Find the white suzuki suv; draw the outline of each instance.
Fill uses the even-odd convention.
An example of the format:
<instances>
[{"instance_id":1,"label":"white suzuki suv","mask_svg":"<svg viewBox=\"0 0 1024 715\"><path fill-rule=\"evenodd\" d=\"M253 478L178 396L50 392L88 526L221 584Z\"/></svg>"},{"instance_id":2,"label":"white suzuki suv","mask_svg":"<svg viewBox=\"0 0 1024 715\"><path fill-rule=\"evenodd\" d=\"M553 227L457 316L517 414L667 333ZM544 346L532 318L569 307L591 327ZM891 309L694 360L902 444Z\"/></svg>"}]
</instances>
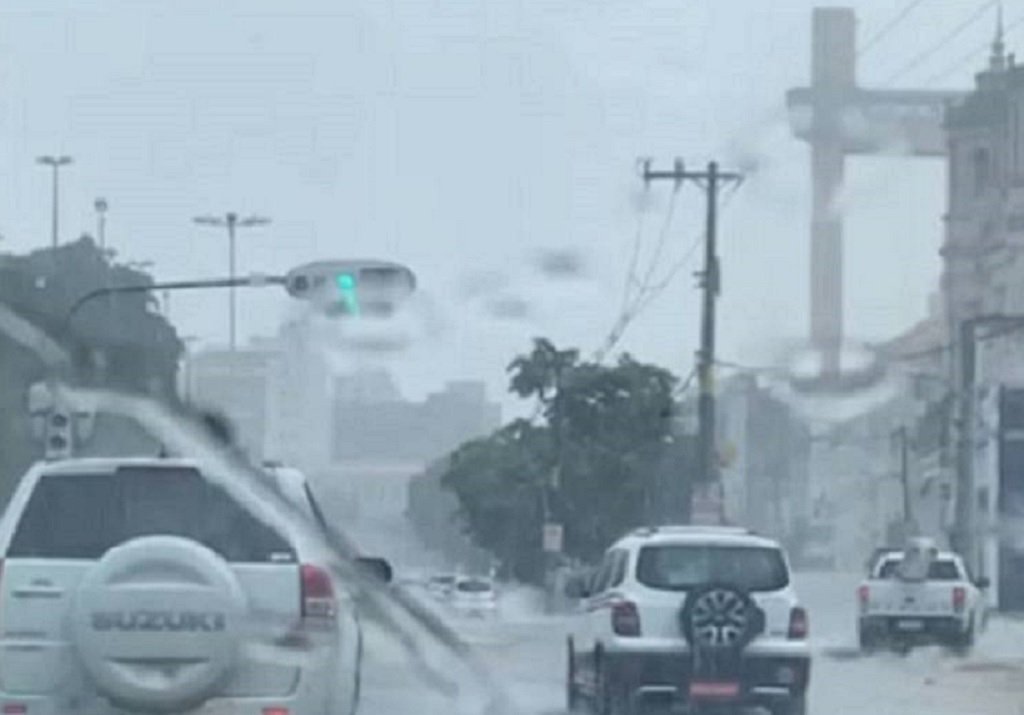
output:
<instances>
[{"instance_id":1,"label":"white suzuki suv","mask_svg":"<svg viewBox=\"0 0 1024 715\"><path fill-rule=\"evenodd\" d=\"M570 710L586 702L599 715L634 712L653 701L694 710L737 711L750 706L766 707L774 715L804 715L810 672L807 616L792 587L787 557L778 543L734 527L642 527L621 539L609 548L597 570L568 590L582 599L568 643L567 692Z\"/></svg>"},{"instance_id":2,"label":"white suzuki suv","mask_svg":"<svg viewBox=\"0 0 1024 715\"><path fill-rule=\"evenodd\" d=\"M9 714L37 715L151 712L274 715L322 715L353 712L357 701L361 636L349 597L335 590L330 574L311 559L299 542L258 519L188 461L167 459L77 459L37 465L23 478L0 522L0 553L3 557L0 590L0 711Z\"/></svg>"}]
</instances>

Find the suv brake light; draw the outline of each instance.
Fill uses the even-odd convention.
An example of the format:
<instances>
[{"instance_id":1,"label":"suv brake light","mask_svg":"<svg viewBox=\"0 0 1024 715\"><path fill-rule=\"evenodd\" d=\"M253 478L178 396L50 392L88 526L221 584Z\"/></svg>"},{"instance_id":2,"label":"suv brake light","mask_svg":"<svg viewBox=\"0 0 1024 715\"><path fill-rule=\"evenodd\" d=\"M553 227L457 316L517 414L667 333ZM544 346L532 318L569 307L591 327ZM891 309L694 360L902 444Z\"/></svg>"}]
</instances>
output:
<instances>
[{"instance_id":1,"label":"suv brake light","mask_svg":"<svg viewBox=\"0 0 1024 715\"><path fill-rule=\"evenodd\" d=\"M640 636L640 617L636 604L631 601L624 600L616 602L612 605L611 615L613 632L617 635L622 636Z\"/></svg>"},{"instance_id":2,"label":"suv brake light","mask_svg":"<svg viewBox=\"0 0 1024 715\"><path fill-rule=\"evenodd\" d=\"M807 613L805 609L801 607L795 607L791 609L788 635L789 639L800 640L807 638L809 631L809 621Z\"/></svg>"},{"instance_id":3,"label":"suv brake light","mask_svg":"<svg viewBox=\"0 0 1024 715\"><path fill-rule=\"evenodd\" d=\"M861 585L858 589L858 601L862 611L867 609L870 598L870 589L868 585Z\"/></svg>"},{"instance_id":4,"label":"suv brake light","mask_svg":"<svg viewBox=\"0 0 1024 715\"><path fill-rule=\"evenodd\" d=\"M954 611L959 613L963 611L966 603L966 589L961 586L955 586L952 591L952 604Z\"/></svg>"},{"instance_id":5,"label":"suv brake light","mask_svg":"<svg viewBox=\"0 0 1024 715\"><path fill-rule=\"evenodd\" d=\"M330 575L325 569L314 565L304 564L300 566L302 614L303 618L334 618L336 614L336 605L333 586Z\"/></svg>"}]
</instances>

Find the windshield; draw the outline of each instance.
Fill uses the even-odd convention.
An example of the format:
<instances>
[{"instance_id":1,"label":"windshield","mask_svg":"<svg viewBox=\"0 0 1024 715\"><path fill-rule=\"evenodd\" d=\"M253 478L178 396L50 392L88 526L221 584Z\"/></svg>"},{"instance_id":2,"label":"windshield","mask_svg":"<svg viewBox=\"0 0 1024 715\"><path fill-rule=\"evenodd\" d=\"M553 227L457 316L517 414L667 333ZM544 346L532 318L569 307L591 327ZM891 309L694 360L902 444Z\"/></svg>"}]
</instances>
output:
<instances>
[{"instance_id":1,"label":"windshield","mask_svg":"<svg viewBox=\"0 0 1024 715\"><path fill-rule=\"evenodd\" d=\"M783 557L778 549L751 547L670 545L641 547L636 568L636 577L639 582L656 590L687 591L699 586L716 583L732 584L748 591L760 592L780 590L789 584L789 577Z\"/></svg>"},{"instance_id":2,"label":"windshield","mask_svg":"<svg viewBox=\"0 0 1024 715\"><path fill-rule=\"evenodd\" d=\"M538 715L770 711L774 715L1020 715L1024 686L1024 580L1024 63L1024 0L732 0L4 0L0 32L0 715L241 712L265 715ZM928 613L877 621L871 574L921 538L944 555L931 577L957 586L940 625ZM753 592L764 621L696 626L694 589L711 582L727 611ZM704 657L718 643L736 647L736 658Z\"/></svg>"},{"instance_id":3,"label":"windshield","mask_svg":"<svg viewBox=\"0 0 1024 715\"><path fill-rule=\"evenodd\" d=\"M456 590L463 593L473 594L488 593L492 591L492 587L491 584L485 581L475 580L463 581L457 583Z\"/></svg>"}]
</instances>

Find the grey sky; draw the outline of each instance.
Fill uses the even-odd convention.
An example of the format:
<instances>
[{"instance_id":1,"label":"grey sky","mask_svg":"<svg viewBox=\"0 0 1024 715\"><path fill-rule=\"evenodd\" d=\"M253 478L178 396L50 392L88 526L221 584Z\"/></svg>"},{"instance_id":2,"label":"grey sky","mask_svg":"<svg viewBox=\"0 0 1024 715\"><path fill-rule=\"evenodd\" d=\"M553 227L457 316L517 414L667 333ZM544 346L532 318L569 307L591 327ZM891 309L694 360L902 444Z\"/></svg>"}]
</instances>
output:
<instances>
[{"instance_id":1,"label":"grey sky","mask_svg":"<svg viewBox=\"0 0 1024 715\"><path fill-rule=\"evenodd\" d=\"M414 267L448 326L395 363L403 388L414 396L452 377L482 377L498 389L508 357L538 334L592 351L615 319L635 229L639 187L633 163L639 155L738 164L756 157L759 168L728 206L720 238L724 269L721 354L754 363L782 338L801 337L806 328L808 188L806 148L788 135L782 105L785 89L808 81L810 0L504 0L405 0L185 2L7 0L0 29L0 229L8 250L25 250L49 240L48 175L32 163L36 154L61 151L76 157L66 174L62 235L68 240L93 227L92 200L101 193L110 200L109 239L125 258L154 260L160 278L222 275L226 270L225 237L190 225L191 216L230 209L273 216L273 227L245 232L240 242L240 267L265 272L318 257L366 255L402 260ZM891 335L923 315L937 276L943 197L942 162L883 159L853 162L848 180L847 309L851 334L871 340ZM690 274L687 268L632 328L621 347L683 373L689 370L697 332L698 300ZM884 79L949 31L980 3L946 0L919 10L865 57L860 74L863 84ZM528 300L529 319L498 323L458 291L467 274L506 275L505 293ZM226 334L225 295L176 295L171 310L183 333L222 343ZM579 249L587 259L588 281L558 286L540 278L531 263L538 249ZM280 293L265 291L239 295L243 334L270 334L288 307ZM662 264L670 265L690 247L703 213L700 194L691 186L682 196ZM904 79L908 86L931 76L992 36L993 12ZM900 3L857 1L863 39L893 17ZM670 190L658 186L650 199L643 236L650 251ZM966 86L984 55L951 74L947 86ZM1024 12L1021 2L1005 3L1009 20Z\"/></svg>"}]
</instances>

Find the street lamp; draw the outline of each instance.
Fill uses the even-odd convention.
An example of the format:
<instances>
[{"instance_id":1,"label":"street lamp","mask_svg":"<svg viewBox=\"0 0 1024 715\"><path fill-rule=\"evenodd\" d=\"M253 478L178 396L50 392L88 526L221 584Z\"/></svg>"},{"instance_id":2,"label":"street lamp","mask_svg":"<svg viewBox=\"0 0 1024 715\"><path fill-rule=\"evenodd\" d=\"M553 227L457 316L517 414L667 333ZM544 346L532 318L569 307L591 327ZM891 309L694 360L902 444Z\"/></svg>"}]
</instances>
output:
<instances>
[{"instance_id":1,"label":"street lamp","mask_svg":"<svg viewBox=\"0 0 1024 715\"><path fill-rule=\"evenodd\" d=\"M37 163L44 166L49 166L52 170L52 247L55 252L59 242L59 172L62 166L66 166L72 163L72 158L64 155L56 156L47 155L36 158Z\"/></svg>"},{"instance_id":2,"label":"street lamp","mask_svg":"<svg viewBox=\"0 0 1024 715\"><path fill-rule=\"evenodd\" d=\"M236 266L236 229L260 226L270 224L270 219L257 216L252 216L240 219L236 213L228 212L223 217L211 216L202 216L194 218L194 222L198 225L210 227L226 227L229 241L229 279L233 281L237 277ZM233 353L236 348L236 302L235 285L230 285L229 290L229 341L230 349Z\"/></svg>"},{"instance_id":3,"label":"street lamp","mask_svg":"<svg viewBox=\"0 0 1024 715\"><path fill-rule=\"evenodd\" d=\"M182 358L183 373L181 377L182 385L182 399L187 404L191 402L192 388L192 354L191 349L194 344L201 340L199 336L192 335L180 336L183 347L183 354Z\"/></svg>"},{"instance_id":4,"label":"street lamp","mask_svg":"<svg viewBox=\"0 0 1024 715\"><path fill-rule=\"evenodd\" d=\"M105 252L106 245L105 236L106 220L105 216L108 209L108 203L105 198L101 197L94 200L94 208L96 212L97 222L97 236L101 252Z\"/></svg>"}]
</instances>

